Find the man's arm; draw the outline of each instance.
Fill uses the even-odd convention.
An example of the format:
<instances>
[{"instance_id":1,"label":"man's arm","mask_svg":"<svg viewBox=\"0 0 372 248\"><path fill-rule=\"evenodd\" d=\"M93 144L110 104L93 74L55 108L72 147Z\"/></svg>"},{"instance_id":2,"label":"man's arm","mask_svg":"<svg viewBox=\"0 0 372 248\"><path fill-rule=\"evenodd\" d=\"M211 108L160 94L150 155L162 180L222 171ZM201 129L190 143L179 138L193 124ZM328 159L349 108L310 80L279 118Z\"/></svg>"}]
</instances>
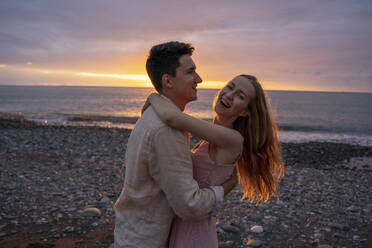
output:
<instances>
[{"instance_id":1,"label":"man's arm","mask_svg":"<svg viewBox=\"0 0 372 248\"><path fill-rule=\"evenodd\" d=\"M158 131L153 138L152 146L155 152L150 158L149 170L150 174L160 187L166 196L167 200L177 216L183 219L197 219L209 216L216 205L216 193L221 195L217 198L223 198L223 191L221 186L218 193L218 190L206 188L200 189L193 177L193 171L191 158L185 138L181 132L166 126Z\"/></svg>"}]
</instances>

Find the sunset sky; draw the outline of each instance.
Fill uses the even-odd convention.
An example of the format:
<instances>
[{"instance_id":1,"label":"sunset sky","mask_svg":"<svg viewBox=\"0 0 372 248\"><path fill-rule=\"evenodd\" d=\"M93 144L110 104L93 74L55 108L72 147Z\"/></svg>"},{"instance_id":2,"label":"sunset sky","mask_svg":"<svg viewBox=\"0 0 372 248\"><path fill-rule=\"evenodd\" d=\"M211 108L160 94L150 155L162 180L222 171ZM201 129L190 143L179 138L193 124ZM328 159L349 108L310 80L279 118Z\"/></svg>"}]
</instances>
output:
<instances>
[{"instance_id":1,"label":"sunset sky","mask_svg":"<svg viewBox=\"0 0 372 248\"><path fill-rule=\"evenodd\" d=\"M0 0L0 85L76 85L150 87L151 85L145 70L145 62L148 52L152 45L165 41L176 40L192 43L196 49L193 57L198 71L204 81L199 87L218 88L236 75L243 73L257 76L266 89L277 90L336 91L372 92L372 0L291 0L255 1L243 0L239 1L199 0L178 1L174 0L141 1L63 0Z\"/></svg>"}]
</instances>

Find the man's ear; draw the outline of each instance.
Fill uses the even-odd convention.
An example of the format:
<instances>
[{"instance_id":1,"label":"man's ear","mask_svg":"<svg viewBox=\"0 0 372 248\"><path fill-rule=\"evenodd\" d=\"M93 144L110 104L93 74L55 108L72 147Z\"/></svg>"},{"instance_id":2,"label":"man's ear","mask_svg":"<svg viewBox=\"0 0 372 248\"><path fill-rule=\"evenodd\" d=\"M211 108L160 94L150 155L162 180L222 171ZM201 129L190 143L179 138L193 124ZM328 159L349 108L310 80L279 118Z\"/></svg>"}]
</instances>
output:
<instances>
[{"instance_id":1,"label":"man's ear","mask_svg":"<svg viewBox=\"0 0 372 248\"><path fill-rule=\"evenodd\" d=\"M172 84L170 75L168 74L163 74L162 77L162 82L163 88L173 88L173 84Z\"/></svg>"}]
</instances>

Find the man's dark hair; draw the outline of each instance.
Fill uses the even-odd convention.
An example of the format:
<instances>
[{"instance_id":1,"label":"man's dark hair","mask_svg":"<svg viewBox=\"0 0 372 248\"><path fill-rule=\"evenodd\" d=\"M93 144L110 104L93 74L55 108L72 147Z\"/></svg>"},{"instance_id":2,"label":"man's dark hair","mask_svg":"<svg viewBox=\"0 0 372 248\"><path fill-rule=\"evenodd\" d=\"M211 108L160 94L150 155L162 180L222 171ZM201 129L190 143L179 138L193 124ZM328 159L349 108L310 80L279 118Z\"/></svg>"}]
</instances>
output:
<instances>
[{"instance_id":1,"label":"man's dark hair","mask_svg":"<svg viewBox=\"0 0 372 248\"><path fill-rule=\"evenodd\" d=\"M164 74L168 74L172 76L176 76L176 69L180 66L179 59L182 56L187 54L191 56L194 50L193 44L174 41L164 43L153 46L150 51L146 64L146 68L148 75L152 82L156 90L160 93L162 92L162 77Z\"/></svg>"}]
</instances>

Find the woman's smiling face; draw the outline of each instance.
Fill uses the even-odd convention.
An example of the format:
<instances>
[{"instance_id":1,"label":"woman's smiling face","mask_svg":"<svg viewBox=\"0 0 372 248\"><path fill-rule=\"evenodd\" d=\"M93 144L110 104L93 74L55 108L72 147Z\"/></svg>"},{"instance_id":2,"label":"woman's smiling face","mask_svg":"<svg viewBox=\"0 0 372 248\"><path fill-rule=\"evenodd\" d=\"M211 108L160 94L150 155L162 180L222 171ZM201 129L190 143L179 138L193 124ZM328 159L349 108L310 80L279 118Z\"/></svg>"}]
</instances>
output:
<instances>
[{"instance_id":1,"label":"woman's smiling face","mask_svg":"<svg viewBox=\"0 0 372 248\"><path fill-rule=\"evenodd\" d=\"M227 83L225 87L221 89L218 95L214 106L214 110L218 116L233 117L237 118L240 116L244 116L248 114L248 106L251 101L255 96L255 91L253 86L249 79L242 76L236 77L228 83Z\"/></svg>"}]
</instances>

